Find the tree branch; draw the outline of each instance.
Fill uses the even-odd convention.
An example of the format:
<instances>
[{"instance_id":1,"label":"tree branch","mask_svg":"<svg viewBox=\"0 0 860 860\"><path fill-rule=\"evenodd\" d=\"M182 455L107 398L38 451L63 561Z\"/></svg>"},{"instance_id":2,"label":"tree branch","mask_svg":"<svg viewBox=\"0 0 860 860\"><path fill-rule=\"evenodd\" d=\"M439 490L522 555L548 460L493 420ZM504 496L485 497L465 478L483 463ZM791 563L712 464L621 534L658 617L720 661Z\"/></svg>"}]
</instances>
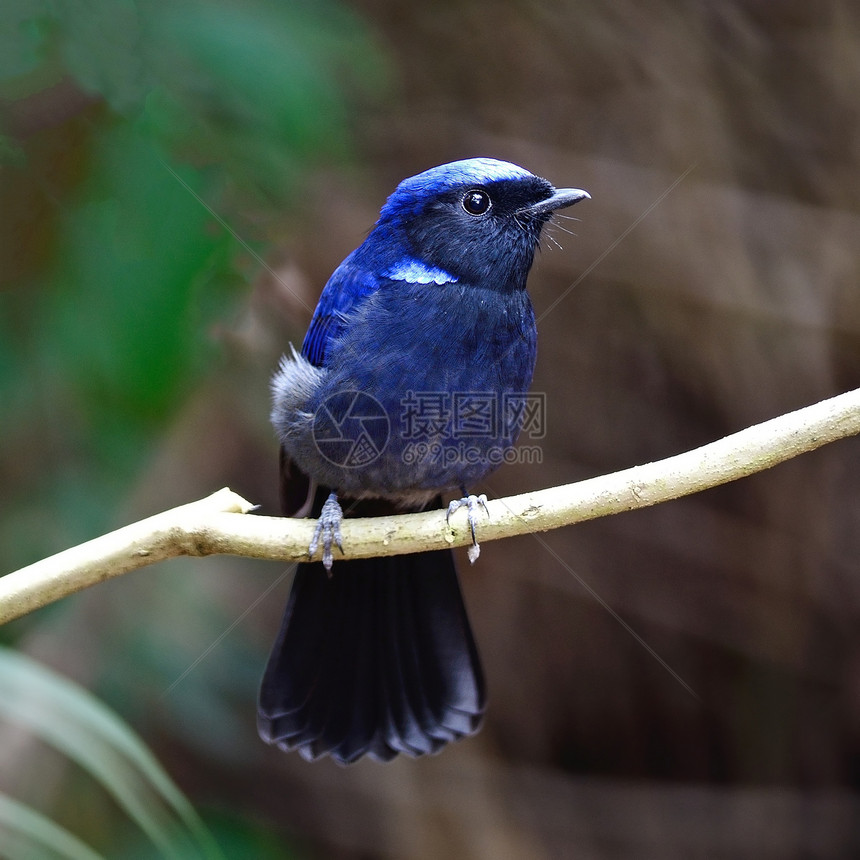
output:
<instances>
[{"instance_id":1,"label":"tree branch","mask_svg":"<svg viewBox=\"0 0 860 860\"><path fill-rule=\"evenodd\" d=\"M855 390L754 426L694 450L673 457L576 483L488 502L489 517L479 530L482 541L541 531L651 505L693 493L758 472L839 439L860 433L860 389ZM316 521L244 515L255 507L226 488L204 499L156 515L60 553L0 578L0 624L9 621L96 583L169 558L221 554L285 561L305 560ZM344 521L342 530L345 558L373 557L467 545L471 540L465 514L456 513L449 528L443 509L423 513Z\"/></svg>"}]
</instances>

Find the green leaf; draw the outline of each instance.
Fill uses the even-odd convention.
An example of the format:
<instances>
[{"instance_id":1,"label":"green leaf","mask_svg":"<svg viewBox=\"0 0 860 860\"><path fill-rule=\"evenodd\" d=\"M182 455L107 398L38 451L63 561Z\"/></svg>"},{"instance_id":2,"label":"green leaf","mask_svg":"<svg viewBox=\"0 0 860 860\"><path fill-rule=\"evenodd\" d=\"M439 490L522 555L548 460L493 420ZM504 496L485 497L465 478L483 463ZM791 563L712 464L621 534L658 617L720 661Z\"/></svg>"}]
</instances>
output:
<instances>
[{"instance_id":1,"label":"green leaf","mask_svg":"<svg viewBox=\"0 0 860 860\"><path fill-rule=\"evenodd\" d=\"M41 60L41 55L44 45L45 29L42 25L47 11L47 4L41 0L4 0L0 7L0 84L6 84L9 79L13 79L27 74L35 69ZM4 85L0 91L5 97L12 94Z\"/></svg>"},{"instance_id":2,"label":"green leaf","mask_svg":"<svg viewBox=\"0 0 860 860\"><path fill-rule=\"evenodd\" d=\"M152 84L152 77L141 48L145 29L137 3L132 0L64 0L53 7L59 32L57 43L66 68L86 91L101 94L116 111L127 115L136 112Z\"/></svg>"},{"instance_id":3,"label":"green leaf","mask_svg":"<svg viewBox=\"0 0 860 860\"><path fill-rule=\"evenodd\" d=\"M68 756L95 778L149 837L164 858L221 858L221 853L189 802L179 790L136 734L111 711L80 687L46 669L31 659L11 650L0 648L0 717L25 727L47 744Z\"/></svg>"},{"instance_id":4,"label":"green leaf","mask_svg":"<svg viewBox=\"0 0 860 860\"><path fill-rule=\"evenodd\" d=\"M103 860L102 856L96 853L73 835L33 809L5 795L0 794L0 855L7 860Z\"/></svg>"},{"instance_id":5,"label":"green leaf","mask_svg":"<svg viewBox=\"0 0 860 860\"><path fill-rule=\"evenodd\" d=\"M347 150L347 95L381 90L384 80L382 55L360 18L332 3L301 4L252 0L246 3L160 5L149 20L152 49L147 58L158 84L147 98L145 125L152 133L200 160L221 164L237 183L281 200L290 193L302 169L324 157L343 156Z\"/></svg>"}]
</instances>

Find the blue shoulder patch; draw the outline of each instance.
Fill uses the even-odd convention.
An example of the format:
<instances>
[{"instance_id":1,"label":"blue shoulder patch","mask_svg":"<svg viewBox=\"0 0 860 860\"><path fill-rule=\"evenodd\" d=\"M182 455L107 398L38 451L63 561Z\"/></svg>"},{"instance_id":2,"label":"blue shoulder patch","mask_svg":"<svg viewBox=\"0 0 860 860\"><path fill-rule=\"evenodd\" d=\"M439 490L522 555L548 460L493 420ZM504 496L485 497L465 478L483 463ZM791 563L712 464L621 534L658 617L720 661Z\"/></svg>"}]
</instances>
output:
<instances>
[{"instance_id":1,"label":"blue shoulder patch","mask_svg":"<svg viewBox=\"0 0 860 860\"><path fill-rule=\"evenodd\" d=\"M383 276L395 281L403 281L412 283L425 284L433 283L440 285L457 282L457 277L439 268L426 264L415 258L406 257L383 272Z\"/></svg>"}]
</instances>

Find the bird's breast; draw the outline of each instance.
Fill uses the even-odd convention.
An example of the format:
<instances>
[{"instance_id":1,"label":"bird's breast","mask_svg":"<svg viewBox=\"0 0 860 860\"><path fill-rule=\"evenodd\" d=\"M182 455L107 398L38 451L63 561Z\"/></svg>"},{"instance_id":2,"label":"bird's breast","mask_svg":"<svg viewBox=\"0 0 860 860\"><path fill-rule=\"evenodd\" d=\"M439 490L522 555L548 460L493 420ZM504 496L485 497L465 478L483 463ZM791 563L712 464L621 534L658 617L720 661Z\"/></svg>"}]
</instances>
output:
<instances>
[{"instance_id":1,"label":"bird's breast","mask_svg":"<svg viewBox=\"0 0 860 860\"><path fill-rule=\"evenodd\" d=\"M514 445L519 428L510 419L520 413L530 385L535 361L536 335L533 311L525 290L510 294L450 285L429 284L389 290L384 288L366 300L351 317L329 351L323 381L302 411L313 416L314 447L285 440L285 446L312 476L348 495L364 493L402 497L412 492L471 485L503 461L504 453ZM362 442L355 450L356 461L337 468L319 458L333 461L353 439Z\"/></svg>"},{"instance_id":2,"label":"bird's breast","mask_svg":"<svg viewBox=\"0 0 860 860\"><path fill-rule=\"evenodd\" d=\"M510 294L462 285L410 285L390 292L382 289L356 313L333 353L331 367L361 379L371 389L380 383L390 390L414 389L418 385L428 390L452 391L465 386L474 391L476 383L490 390L530 386L536 351L536 330L531 302L523 289ZM357 367L353 362L355 355L363 355Z\"/></svg>"}]
</instances>

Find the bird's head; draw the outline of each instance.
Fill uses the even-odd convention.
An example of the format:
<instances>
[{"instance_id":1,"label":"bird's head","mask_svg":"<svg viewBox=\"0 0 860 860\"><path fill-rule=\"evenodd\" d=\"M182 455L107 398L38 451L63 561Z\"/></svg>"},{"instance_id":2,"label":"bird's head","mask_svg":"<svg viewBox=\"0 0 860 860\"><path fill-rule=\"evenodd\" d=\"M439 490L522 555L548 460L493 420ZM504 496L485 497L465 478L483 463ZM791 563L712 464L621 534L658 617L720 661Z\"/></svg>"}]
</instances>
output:
<instances>
[{"instance_id":1,"label":"bird's head","mask_svg":"<svg viewBox=\"0 0 860 860\"><path fill-rule=\"evenodd\" d=\"M512 163L486 158L473 158L439 166L404 180L386 202L368 242L380 247L397 248L399 257L389 268L389 277L422 282L473 284L503 290L523 288L542 229L554 212L591 196L581 189L556 189L547 181Z\"/></svg>"}]
</instances>

